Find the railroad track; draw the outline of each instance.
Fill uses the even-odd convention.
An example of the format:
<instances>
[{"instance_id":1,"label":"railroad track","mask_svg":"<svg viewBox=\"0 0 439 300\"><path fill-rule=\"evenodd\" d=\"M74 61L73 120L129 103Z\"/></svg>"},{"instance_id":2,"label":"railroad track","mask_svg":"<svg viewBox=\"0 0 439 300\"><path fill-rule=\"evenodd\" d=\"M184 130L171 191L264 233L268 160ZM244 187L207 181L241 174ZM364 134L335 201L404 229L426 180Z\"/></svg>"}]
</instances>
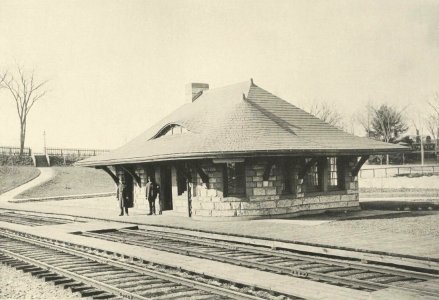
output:
<instances>
[{"instance_id":1,"label":"railroad track","mask_svg":"<svg viewBox=\"0 0 439 300\"><path fill-rule=\"evenodd\" d=\"M233 242L229 242L210 238L201 238L177 233L149 230L140 230L124 229L111 231L95 232L82 232L81 235L116 242L146 247L164 251L214 260L252 268L304 278L359 290L374 291L387 288L391 288L409 291L417 291L427 295L439 296L438 293L410 288L405 288L404 285L408 283L417 283L439 278L439 275L389 266L362 263L361 261L344 260L313 255L309 255Z\"/></svg>"},{"instance_id":2,"label":"railroad track","mask_svg":"<svg viewBox=\"0 0 439 300\"><path fill-rule=\"evenodd\" d=\"M181 271L175 270L162 270L142 260L131 258L127 261L126 257L112 253L100 252L96 249L87 248L58 241L39 238L6 230L0 230L0 262L6 264L33 275L63 286L85 297L96 299L119 299L123 298L136 299L234 299L261 299L260 292L266 298L274 298L280 296L278 295L271 296L267 291L258 291L250 287L218 286L218 282L211 284L212 278L199 279L193 274L185 274ZM300 299L292 296L280 295L285 299Z\"/></svg>"},{"instance_id":3,"label":"railroad track","mask_svg":"<svg viewBox=\"0 0 439 300\"><path fill-rule=\"evenodd\" d=\"M5 222L23 225L30 226L37 226L54 225L65 224L75 222L72 220L45 216L30 214L25 214L17 213L9 211L2 211L0 214L0 221Z\"/></svg>"}]
</instances>

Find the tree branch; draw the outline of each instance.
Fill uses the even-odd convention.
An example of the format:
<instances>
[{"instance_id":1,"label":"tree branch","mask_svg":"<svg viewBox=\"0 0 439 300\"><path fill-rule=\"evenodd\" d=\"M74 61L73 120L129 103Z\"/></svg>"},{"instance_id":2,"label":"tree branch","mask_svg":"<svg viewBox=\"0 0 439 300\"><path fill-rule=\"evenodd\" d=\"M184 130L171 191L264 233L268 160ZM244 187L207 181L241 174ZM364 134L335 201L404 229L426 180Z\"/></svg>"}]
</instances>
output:
<instances>
[{"instance_id":1,"label":"tree branch","mask_svg":"<svg viewBox=\"0 0 439 300\"><path fill-rule=\"evenodd\" d=\"M35 104L37 102L46 95L47 91L40 89L49 81L43 81L39 83L35 83L34 70L31 71L27 77L25 70L21 66L17 65L17 71L16 76L6 71L4 74L0 74L0 88L5 88L9 90L15 102L17 111L20 121L20 153L22 153L22 149L24 146L27 122L27 117L31 109Z\"/></svg>"}]
</instances>

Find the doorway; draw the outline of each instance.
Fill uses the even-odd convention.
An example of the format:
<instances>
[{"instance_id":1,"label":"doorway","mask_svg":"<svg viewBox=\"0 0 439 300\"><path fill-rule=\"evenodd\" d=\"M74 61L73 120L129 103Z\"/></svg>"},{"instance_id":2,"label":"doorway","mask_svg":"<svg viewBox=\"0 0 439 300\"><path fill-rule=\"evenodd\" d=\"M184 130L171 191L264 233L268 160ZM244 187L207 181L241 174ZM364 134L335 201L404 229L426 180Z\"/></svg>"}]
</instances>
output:
<instances>
[{"instance_id":1,"label":"doorway","mask_svg":"<svg viewBox=\"0 0 439 300\"><path fill-rule=\"evenodd\" d=\"M133 179L131 175L125 172L124 175L126 190L126 194L128 199L128 207L133 207L134 202L133 195L134 184L133 183Z\"/></svg>"},{"instance_id":2,"label":"doorway","mask_svg":"<svg viewBox=\"0 0 439 300\"><path fill-rule=\"evenodd\" d=\"M163 211L168 210L173 210L172 197L172 176L171 167L167 165L160 167L160 201L163 205L162 209Z\"/></svg>"}]
</instances>

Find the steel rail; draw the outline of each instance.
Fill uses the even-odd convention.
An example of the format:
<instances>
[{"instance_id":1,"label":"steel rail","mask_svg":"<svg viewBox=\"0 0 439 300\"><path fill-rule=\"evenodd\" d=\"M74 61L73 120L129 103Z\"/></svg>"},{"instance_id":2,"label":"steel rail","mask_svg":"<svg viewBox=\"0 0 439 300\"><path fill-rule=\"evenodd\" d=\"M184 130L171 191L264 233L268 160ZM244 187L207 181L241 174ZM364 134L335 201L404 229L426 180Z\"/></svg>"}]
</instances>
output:
<instances>
[{"instance_id":1,"label":"steel rail","mask_svg":"<svg viewBox=\"0 0 439 300\"><path fill-rule=\"evenodd\" d=\"M110 241L118 242L122 242L146 246L157 250L164 251L207 259L211 259L225 263L259 269L261 270L290 275L295 277L304 278L329 282L340 285L355 286L371 290L376 290L391 287L384 284L365 282L361 280L353 279L332 275L327 275L310 271L304 271L297 268L291 268L278 266L274 266L258 262L241 260L235 257L231 258L219 255L201 252L202 251L180 249L178 248L171 248L168 246L162 246L146 241L139 243L131 242L126 239L109 238ZM103 239L97 234L90 234L88 233L84 236L89 236Z\"/></svg>"},{"instance_id":2,"label":"steel rail","mask_svg":"<svg viewBox=\"0 0 439 300\"><path fill-rule=\"evenodd\" d=\"M73 223L74 221L66 219L55 218L35 215L29 214L19 214L8 212L0 213L0 222L5 220L14 223L28 225L32 226L35 225L59 225L64 224Z\"/></svg>"},{"instance_id":3,"label":"steel rail","mask_svg":"<svg viewBox=\"0 0 439 300\"><path fill-rule=\"evenodd\" d=\"M48 216L35 213L25 213L9 211L5 211L1 213L0 212L0 216L1 216L22 217L35 219L36 220L52 222L57 223L74 222L71 218L67 218Z\"/></svg>"},{"instance_id":4,"label":"steel rail","mask_svg":"<svg viewBox=\"0 0 439 300\"><path fill-rule=\"evenodd\" d=\"M78 222L89 222L85 220L97 220L94 218L86 217L82 217L74 215L62 214L49 213L34 211L20 210L0 208L0 216L4 215L7 216L7 215L12 216L28 216L36 218L41 218L42 220L46 219L49 221L53 220L57 220L63 222L65 221L69 223ZM55 215L56 217L52 216Z\"/></svg>"},{"instance_id":5,"label":"steel rail","mask_svg":"<svg viewBox=\"0 0 439 300\"><path fill-rule=\"evenodd\" d=\"M122 262L109 259L93 254L87 253L46 242L41 241L22 236L19 236L2 231L0 234L8 237L12 239L17 240L31 244L40 246L45 248L54 249L73 255L89 259L101 263L137 272L141 274L169 281L203 291L221 296L225 296L234 299L250 299L255 300L261 298L251 295L244 294L236 291L203 283L169 274L163 273L158 271L150 270L134 265L128 264ZM53 242L64 244L64 242L57 240L52 240ZM120 257L126 257L122 254L114 253L114 256L120 255ZM143 263L143 259L137 258L138 262ZM122 290L122 292L131 297L128 292ZM89 248L91 250L104 251L106 250L95 249ZM56 270L56 268L48 266L51 269ZM72 246L71 242L65 244ZM92 282L90 283L94 284L96 283ZM126 295L124 294L119 294L120 295Z\"/></svg>"},{"instance_id":6,"label":"steel rail","mask_svg":"<svg viewBox=\"0 0 439 300\"><path fill-rule=\"evenodd\" d=\"M339 266L347 267L382 273L385 272L388 274L425 280L439 279L439 275L431 274L408 270L400 270L386 266L381 266L366 264L359 262L344 262L339 259L318 257L314 255L299 254L278 250L271 249L267 250L262 247L248 246L240 244L234 245L228 241L220 241L224 244L217 244L213 238L211 242L206 238L198 238L196 239L182 236L178 236L174 233L165 233L163 236L160 231L152 233L137 232L133 230L119 229L118 231L126 233L133 233L137 235L141 235L146 237L150 234L162 238L165 236L174 239L197 244L210 246L212 247L253 252L256 254L261 254L283 258L287 258L305 260L312 262L316 262L324 264L331 264Z\"/></svg>"},{"instance_id":7,"label":"steel rail","mask_svg":"<svg viewBox=\"0 0 439 300\"><path fill-rule=\"evenodd\" d=\"M61 275L75 280L87 285L91 286L99 290L122 296L127 298L132 299L146 300L151 298L143 297L139 295L128 292L95 280L91 278L86 277L67 270L50 265L31 258L26 257L8 250L2 249L0 247L0 252L8 256L30 264Z\"/></svg>"},{"instance_id":8,"label":"steel rail","mask_svg":"<svg viewBox=\"0 0 439 300\"><path fill-rule=\"evenodd\" d=\"M11 223L16 224L27 226L33 226L40 225L42 224L37 224L34 222L30 222L23 220L19 220L12 218L0 218L0 221L3 222Z\"/></svg>"},{"instance_id":9,"label":"steel rail","mask_svg":"<svg viewBox=\"0 0 439 300\"><path fill-rule=\"evenodd\" d=\"M271 265L253 261L241 260L235 257L230 258L219 255L206 253L201 251L193 250L189 250L182 248L158 245L156 243L148 241L129 241L129 238L122 238L112 237L116 243L121 241L139 245L139 244L153 248L158 250L165 251L208 259L213 259L232 264L272 271L273 272L287 274L297 277L307 277L316 280L320 280L350 286L357 286L363 288L374 290L389 288L397 289L407 291L411 291L415 290L427 294L439 297L439 293L412 288L407 288L395 285L375 282L368 282L365 280L354 279L333 275L329 275L307 270L304 271L299 268L294 268ZM392 270L386 267L385 269L379 267L367 265L361 265L357 263L350 263L340 262L336 260L331 260L330 264L339 264L345 267L356 268L370 272L375 272L404 277L408 279L415 279L430 280L439 278L439 276L431 274L423 274L418 272L397 270ZM260 253L266 255L289 258L280 253L276 254L271 251L242 246L234 246L227 248L233 250L245 249L245 251ZM102 239L104 234L86 232L84 235ZM220 248L224 245L219 245L212 242L205 242L217 248ZM192 239L185 238L184 242L197 243L199 242ZM328 265L328 260L319 258L318 261ZM295 258L302 259L302 257L295 254L290 255ZM127 230L119 230L125 233L133 233L133 231ZM134 233L147 237L149 233ZM158 233L152 235L162 238ZM311 262L315 262L314 258L310 258Z\"/></svg>"}]
</instances>

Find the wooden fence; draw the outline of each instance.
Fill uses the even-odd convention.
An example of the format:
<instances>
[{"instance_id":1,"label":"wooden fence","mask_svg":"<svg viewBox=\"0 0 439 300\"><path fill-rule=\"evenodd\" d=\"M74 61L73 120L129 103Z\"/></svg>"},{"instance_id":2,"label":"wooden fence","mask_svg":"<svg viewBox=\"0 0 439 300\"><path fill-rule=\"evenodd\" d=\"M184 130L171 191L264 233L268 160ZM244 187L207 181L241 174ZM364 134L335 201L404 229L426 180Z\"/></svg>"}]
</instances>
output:
<instances>
[{"instance_id":1,"label":"wooden fence","mask_svg":"<svg viewBox=\"0 0 439 300\"><path fill-rule=\"evenodd\" d=\"M101 149L89 149L69 148L47 148L46 151L47 155L56 156L68 156L83 157L87 157L94 156L109 152L111 150Z\"/></svg>"},{"instance_id":2,"label":"wooden fence","mask_svg":"<svg viewBox=\"0 0 439 300\"><path fill-rule=\"evenodd\" d=\"M400 175L421 174L439 174L439 165L402 165L400 166L391 166L371 168L364 168L360 170L359 175L360 178L380 178L391 177Z\"/></svg>"},{"instance_id":3,"label":"wooden fence","mask_svg":"<svg viewBox=\"0 0 439 300\"><path fill-rule=\"evenodd\" d=\"M0 146L0 154L3 155L19 155L20 153L20 147L2 146ZM29 148L25 147L23 150L23 155L26 156L30 156L32 155L32 151L31 148Z\"/></svg>"},{"instance_id":4,"label":"wooden fence","mask_svg":"<svg viewBox=\"0 0 439 300\"><path fill-rule=\"evenodd\" d=\"M95 156L101 154L111 151L104 149L92 149L70 148L46 148L47 155L58 156L65 156L86 157ZM20 147L4 146L0 146L0 155L17 156L20 154ZM31 148L25 147L23 150L23 156L31 156L33 152ZM43 153L33 153L36 154L45 154Z\"/></svg>"}]
</instances>

